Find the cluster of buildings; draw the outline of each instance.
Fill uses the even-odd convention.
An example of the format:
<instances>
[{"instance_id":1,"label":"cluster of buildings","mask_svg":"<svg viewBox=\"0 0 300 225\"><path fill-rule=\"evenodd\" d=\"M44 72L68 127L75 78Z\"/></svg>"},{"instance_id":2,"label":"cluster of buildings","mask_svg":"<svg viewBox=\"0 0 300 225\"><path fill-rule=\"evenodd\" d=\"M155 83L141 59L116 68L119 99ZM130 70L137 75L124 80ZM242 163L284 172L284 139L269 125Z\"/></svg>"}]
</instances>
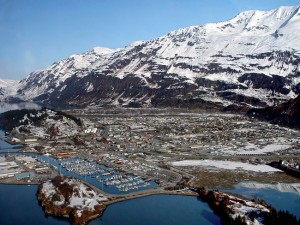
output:
<instances>
[{"instance_id":1,"label":"cluster of buildings","mask_svg":"<svg viewBox=\"0 0 300 225\"><path fill-rule=\"evenodd\" d=\"M242 156L251 159L264 157L263 162L268 162L267 156L284 156L298 157L300 152L300 132L255 120L241 115L230 114L210 113L198 111L185 112L177 109L172 111L158 109L154 110L136 109L110 109L97 109L93 110L82 109L67 112L84 120L85 126L73 135L60 135L50 140L39 138L26 144L22 151L27 152L36 152L44 154L50 154L57 158L77 157L98 162L108 166L140 175L145 175L150 178L159 180L163 183L176 183L184 175L169 169L167 162L188 159L198 159L227 157L227 159L234 160Z\"/></svg>"},{"instance_id":2,"label":"cluster of buildings","mask_svg":"<svg viewBox=\"0 0 300 225\"><path fill-rule=\"evenodd\" d=\"M22 155L6 155L4 156L0 156L0 179L11 179L9 180L13 182L24 181L31 182L37 179L37 175L47 173L49 172L50 168L47 164L38 160L34 157Z\"/></svg>"}]
</instances>

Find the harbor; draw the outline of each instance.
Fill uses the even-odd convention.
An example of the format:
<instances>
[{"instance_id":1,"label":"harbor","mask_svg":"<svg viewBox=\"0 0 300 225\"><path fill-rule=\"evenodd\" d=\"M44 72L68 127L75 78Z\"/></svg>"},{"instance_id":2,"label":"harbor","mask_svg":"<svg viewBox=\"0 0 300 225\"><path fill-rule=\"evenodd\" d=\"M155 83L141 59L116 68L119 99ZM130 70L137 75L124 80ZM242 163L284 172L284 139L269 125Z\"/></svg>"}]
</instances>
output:
<instances>
[{"instance_id":1,"label":"harbor","mask_svg":"<svg viewBox=\"0 0 300 225\"><path fill-rule=\"evenodd\" d=\"M124 173L97 163L81 159L75 158L68 158L70 159L59 160L59 165L66 170L75 173L79 175L85 180L94 180L93 184L95 185L95 180L100 183L96 186L103 191L105 186L105 189L111 188L116 189L120 192L124 192L137 191L154 185L153 181L143 178L139 176L135 176L130 174Z\"/></svg>"}]
</instances>

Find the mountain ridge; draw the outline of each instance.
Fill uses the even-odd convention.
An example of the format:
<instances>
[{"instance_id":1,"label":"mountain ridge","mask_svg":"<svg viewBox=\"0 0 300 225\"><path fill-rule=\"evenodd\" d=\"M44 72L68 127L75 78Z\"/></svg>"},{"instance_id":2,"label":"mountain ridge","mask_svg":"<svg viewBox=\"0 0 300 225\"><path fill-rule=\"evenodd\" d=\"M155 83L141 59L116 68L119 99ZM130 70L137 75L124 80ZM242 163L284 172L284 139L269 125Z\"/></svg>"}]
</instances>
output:
<instances>
[{"instance_id":1,"label":"mountain ridge","mask_svg":"<svg viewBox=\"0 0 300 225\"><path fill-rule=\"evenodd\" d=\"M21 99L37 101L46 104L78 104L84 106L91 105L108 106L141 106L145 107L187 105L215 104L221 107L233 104L244 104L259 107L268 106L288 100L297 96L300 92L300 44L299 40L300 22L299 5L291 7L282 7L269 11L258 11L254 10L242 12L230 20L217 23L211 23L184 28L170 32L164 36L145 41L138 41L119 49L112 49L97 47L82 54L74 55L55 63L43 70L34 72L21 81L17 96Z\"/></svg>"}]
</instances>

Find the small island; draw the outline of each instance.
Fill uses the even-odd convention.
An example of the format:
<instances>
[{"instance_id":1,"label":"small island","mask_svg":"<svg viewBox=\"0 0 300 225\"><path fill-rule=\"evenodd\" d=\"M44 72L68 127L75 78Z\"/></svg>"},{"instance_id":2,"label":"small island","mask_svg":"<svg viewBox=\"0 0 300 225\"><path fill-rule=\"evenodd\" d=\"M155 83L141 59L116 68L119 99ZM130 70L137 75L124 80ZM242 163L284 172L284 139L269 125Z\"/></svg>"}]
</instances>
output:
<instances>
[{"instance_id":1,"label":"small island","mask_svg":"<svg viewBox=\"0 0 300 225\"><path fill-rule=\"evenodd\" d=\"M9 134L2 139L20 148L19 153L23 156L7 154L1 158L2 166L1 183L41 183L38 192L38 198L47 216L67 217L73 225L82 225L95 218L101 216L106 206L113 203L156 194L200 195L222 219L222 224L261 224L268 225L287 224L292 225L300 223L295 217L286 213L278 213L269 206L217 192L205 192L197 193L190 190L199 190L203 187L211 189L231 189L233 185L245 180L265 182L299 182L298 177L292 177L280 170L269 166L270 162L281 160L297 167L299 160L298 149L300 131L290 130L234 115L205 114L190 112L175 111L169 115L168 110L142 110L128 111L121 109L90 109L70 110L64 113L45 108L37 111L13 111L0 115L0 121L6 122L2 128ZM71 170L81 180L55 175L64 173ZM116 196L108 193L111 187L118 191ZM83 181L87 177L92 180L93 186ZM103 185L107 186L104 193Z\"/></svg>"},{"instance_id":2,"label":"small island","mask_svg":"<svg viewBox=\"0 0 300 225\"><path fill-rule=\"evenodd\" d=\"M97 193L97 192L90 187L78 180L77 179L59 176L56 176L53 180L49 180L43 183L39 187L38 194L38 198L40 203L44 209L46 215L49 215L61 217L65 217L69 219L73 225L84 225L90 220L100 216L106 207L105 202L108 200L107 197Z\"/></svg>"},{"instance_id":3,"label":"small island","mask_svg":"<svg viewBox=\"0 0 300 225\"><path fill-rule=\"evenodd\" d=\"M231 225L280 225L284 224L295 225L300 225L300 220L293 215L288 212L280 211L278 212L264 201L259 199L252 200L248 200L242 197L238 197L233 195L217 191L207 191L204 187L196 190L199 194L199 198L205 202L207 202L210 207L216 214L220 216L222 224Z\"/></svg>"}]
</instances>

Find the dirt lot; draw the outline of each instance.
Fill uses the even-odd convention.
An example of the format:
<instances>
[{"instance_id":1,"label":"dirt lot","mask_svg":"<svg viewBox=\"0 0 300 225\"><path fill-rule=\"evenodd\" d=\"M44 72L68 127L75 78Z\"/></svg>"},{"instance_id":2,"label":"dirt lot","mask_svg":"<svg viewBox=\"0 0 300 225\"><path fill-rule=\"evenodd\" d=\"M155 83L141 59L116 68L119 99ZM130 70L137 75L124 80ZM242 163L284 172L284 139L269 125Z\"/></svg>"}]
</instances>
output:
<instances>
[{"instance_id":1,"label":"dirt lot","mask_svg":"<svg viewBox=\"0 0 300 225\"><path fill-rule=\"evenodd\" d=\"M270 183L274 182L289 183L300 183L300 179L286 174L282 172L270 173L249 172L245 171L220 170L215 170L213 171L201 168L203 169L197 169L189 172L192 174L196 176L196 177L191 183L192 186L199 187L204 187L212 189L230 189L234 187L232 186L241 182L248 181L268 182Z\"/></svg>"}]
</instances>

